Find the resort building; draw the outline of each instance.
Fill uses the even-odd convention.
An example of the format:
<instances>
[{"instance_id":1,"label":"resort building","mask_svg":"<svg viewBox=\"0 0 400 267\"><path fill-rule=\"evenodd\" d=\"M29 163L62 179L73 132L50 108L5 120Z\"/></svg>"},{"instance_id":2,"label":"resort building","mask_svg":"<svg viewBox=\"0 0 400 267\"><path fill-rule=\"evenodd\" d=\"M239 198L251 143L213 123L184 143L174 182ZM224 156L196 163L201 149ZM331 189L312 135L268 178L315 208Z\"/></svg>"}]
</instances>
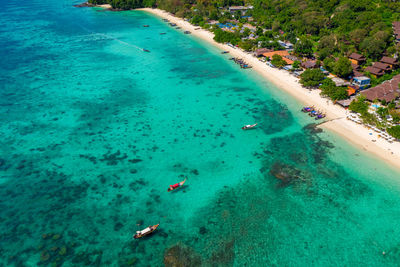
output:
<instances>
[{"instance_id":1,"label":"resort building","mask_svg":"<svg viewBox=\"0 0 400 267\"><path fill-rule=\"evenodd\" d=\"M273 49L263 48L258 48L260 49L256 49L254 53L254 54L256 57L260 57L263 56L264 53L266 53L274 51Z\"/></svg>"},{"instance_id":2,"label":"resort building","mask_svg":"<svg viewBox=\"0 0 400 267\"><path fill-rule=\"evenodd\" d=\"M351 64L353 71L353 77L359 77L364 75L361 71L361 69L359 65L351 63L353 64Z\"/></svg>"},{"instance_id":3,"label":"resort building","mask_svg":"<svg viewBox=\"0 0 400 267\"><path fill-rule=\"evenodd\" d=\"M370 73L375 77L379 77L385 74L384 70L376 68L372 66L370 66L366 68L365 71Z\"/></svg>"},{"instance_id":4,"label":"resort building","mask_svg":"<svg viewBox=\"0 0 400 267\"><path fill-rule=\"evenodd\" d=\"M353 95L358 91L359 87L355 85L349 85L347 88L347 90L348 96L352 96Z\"/></svg>"},{"instance_id":5,"label":"resort building","mask_svg":"<svg viewBox=\"0 0 400 267\"><path fill-rule=\"evenodd\" d=\"M243 28L248 28L251 32L255 32L256 31L256 27L250 24L247 24L247 23L243 25Z\"/></svg>"},{"instance_id":6,"label":"resort building","mask_svg":"<svg viewBox=\"0 0 400 267\"><path fill-rule=\"evenodd\" d=\"M244 15L245 12L250 9L253 9L253 6L247 6L249 7L243 6L231 6L230 8L229 6L229 11L230 13L234 13L238 11L242 13Z\"/></svg>"},{"instance_id":7,"label":"resort building","mask_svg":"<svg viewBox=\"0 0 400 267\"><path fill-rule=\"evenodd\" d=\"M287 57L290 57L289 52L286 50L280 50L278 51L274 51L263 53L263 56L267 57L271 59L272 59L273 55L280 55L285 62L289 65L291 65L295 62Z\"/></svg>"},{"instance_id":8,"label":"resort building","mask_svg":"<svg viewBox=\"0 0 400 267\"><path fill-rule=\"evenodd\" d=\"M349 57L349 58L351 62L352 63L358 65L363 64L366 60L366 58L362 55L356 53L352 53Z\"/></svg>"},{"instance_id":9,"label":"resort building","mask_svg":"<svg viewBox=\"0 0 400 267\"><path fill-rule=\"evenodd\" d=\"M396 42L399 42L400 40L400 21L396 21L392 23L392 24L394 35Z\"/></svg>"},{"instance_id":10,"label":"resort building","mask_svg":"<svg viewBox=\"0 0 400 267\"><path fill-rule=\"evenodd\" d=\"M293 46L294 47L292 43L286 41L286 42L279 40L278 42L280 46L282 46L284 49L289 50L293 50Z\"/></svg>"},{"instance_id":11,"label":"resort building","mask_svg":"<svg viewBox=\"0 0 400 267\"><path fill-rule=\"evenodd\" d=\"M335 103L337 103L343 107L346 108L350 106L348 105L350 105L352 101L356 99L356 96L352 96L348 99L335 101L337 102Z\"/></svg>"},{"instance_id":12,"label":"resort building","mask_svg":"<svg viewBox=\"0 0 400 267\"><path fill-rule=\"evenodd\" d=\"M353 85L357 86L360 90L363 90L369 87L370 85L371 80L370 78L365 76L360 76L362 77L354 77L352 82L352 86Z\"/></svg>"},{"instance_id":13,"label":"resort building","mask_svg":"<svg viewBox=\"0 0 400 267\"><path fill-rule=\"evenodd\" d=\"M330 79L335 83L335 84L337 87L346 86L350 85L350 82L347 81L338 77L334 77Z\"/></svg>"},{"instance_id":14,"label":"resort building","mask_svg":"<svg viewBox=\"0 0 400 267\"><path fill-rule=\"evenodd\" d=\"M384 56L380 61L381 62L389 65L391 69L393 69L397 67L398 66L398 62L397 59L396 59L389 57Z\"/></svg>"},{"instance_id":15,"label":"resort building","mask_svg":"<svg viewBox=\"0 0 400 267\"><path fill-rule=\"evenodd\" d=\"M318 67L317 64L315 60L308 60L306 61L301 63L301 66L306 69L316 68Z\"/></svg>"},{"instance_id":16,"label":"resort building","mask_svg":"<svg viewBox=\"0 0 400 267\"><path fill-rule=\"evenodd\" d=\"M400 95L399 83L400 81L400 74L392 78L392 79L372 88L362 91L361 94L365 96L369 101L380 100L384 100L387 102L397 99Z\"/></svg>"},{"instance_id":17,"label":"resort building","mask_svg":"<svg viewBox=\"0 0 400 267\"><path fill-rule=\"evenodd\" d=\"M391 69L390 65L380 62L374 62L372 66L372 67L380 69L384 71L385 72L387 72L391 70Z\"/></svg>"}]
</instances>

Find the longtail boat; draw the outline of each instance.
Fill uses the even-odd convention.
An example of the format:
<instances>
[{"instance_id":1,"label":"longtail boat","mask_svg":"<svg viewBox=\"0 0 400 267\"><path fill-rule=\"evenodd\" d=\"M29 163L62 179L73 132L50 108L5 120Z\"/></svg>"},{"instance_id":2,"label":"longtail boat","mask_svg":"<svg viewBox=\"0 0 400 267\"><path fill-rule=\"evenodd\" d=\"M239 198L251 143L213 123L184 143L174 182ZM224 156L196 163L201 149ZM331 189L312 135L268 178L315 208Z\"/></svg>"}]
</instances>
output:
<instances>
[{"instance_id":1,"label":"longtail boat","mask_svg":"<svg viewBox=\"0 0 400 267\"><path fill-rule=\"evenodd\" d=\"M303 107L301 111L306 113L310 112L314 110L314 107L310 106L312 107Z\"/></svg>"},{"instance_id":2,"label":"longtail boat","mask_svg":"<svg viewBox=\"0 0 400 267\"><path fill-rule=\"evenodd\" d=\"M241 128L242 130L246 130L254 128L256 125L257 127L257 123L250 125L246 125Z\"/></svg>"},{"instance_id":3,"label":"longtail boat","mask_svg":"<svg viewBox=\"0 0 400 267\"><path fill-rule=\"evenodd\" d=\"M320 114L318 114L315 118L315 120L319 120L320 119L325 118L326 115L322 113Z\"/></svg>"},{"instance_id":4,"label":"longtail boat","mask_svg":"<svg viewBox=\"0 0 400 267\"><path fill-rule=\"evenodd\" d=\"M149 27L149 25L143 25L143 27Z\"/></svg>"},{"instance_id":5,"label":"longtail boat","mask_svg":"<svg viewBox=\"0 0 400 267\"><path fill-rule=\"evenodd\" d=\"M228 51L225 51L221 52L221 54L226 54L230 52Z\"/></svg>"},{"instance_id":6,"label":"longtail boat","mask_svg":"<svg viewBox=\"0 0 400 267\"><path fill-rule=\"evenodd\" d=\"M149 50L145 49L142 50L145 52L151 52Z\"/></svg>"},{"instance_id":7,"label":"longtail boat","mask_svg":"<svg viewBox=\"0 0 400 267\"><path fill-rule=\"evenodd\" d=\"M168 189L166 190L169 192L179 188L186 182L186 177L184 180L180 182L173 185L170 185Z\"/></svg>"},{"instance_id":8,"label":"longtail boat","mask_svg":"<svg viewBox=\"0 0 400 267\"><path fill-rule=\"evenodd\" d=\"M155 224L157 225L150 226L140 231L136 231L136 233L133 237L136 239L138 239L151 234L152 233L158 228L159 224Z\"/></svg>"}]
</instances>

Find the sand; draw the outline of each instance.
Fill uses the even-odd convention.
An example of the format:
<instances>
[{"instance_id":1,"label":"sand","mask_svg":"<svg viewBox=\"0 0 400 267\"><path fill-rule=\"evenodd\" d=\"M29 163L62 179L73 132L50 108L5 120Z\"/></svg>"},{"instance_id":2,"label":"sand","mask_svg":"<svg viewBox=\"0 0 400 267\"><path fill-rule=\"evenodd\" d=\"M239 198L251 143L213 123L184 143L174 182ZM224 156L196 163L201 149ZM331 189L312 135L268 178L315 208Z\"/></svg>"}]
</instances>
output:
<instances>
[{"instance_id":1,"label":"sand","mask_svg":"<svg viewBox=\"0 0 400 267\"><path fill-rule=\"evenodd\" d=\"M112 9L112 6L109 4L100 4L102 5L97 5L95 6L100 7L104 9Z\"/></svg>"},{"instance_id":2,"label":"sand","mask_svg":"<svg viewBox=\"0 0 400 267\"><path fill-rule=\"evenodd\" d=\"M141 10L169 20L170 22L175 23L185 31L189 31L195 36L214 45L224 51L229 51L230 55L241 58L252 66L252 70L257 72L263 77L274 84L280 89L290 94L306 105L314 105L317 109L325 111L327 115L327 122L323 123L320 127L334 132L340 135L350 142L373 155L379 157L396 168L400 168L400 143L396 142L390 143L384 139L378 137L378 134L364 126L346 119L348 111L329 100L320 96L320 90L310 90L305 88L299 84L299 79L290 74L287 71L269 67L264 63L260 61L250 53L248 53L238 48L233 48L224 44L218 43L213 40L214 34L210 32L194 25L165 11L158 9L142 8Z\"/></svg>"}]
</instances>

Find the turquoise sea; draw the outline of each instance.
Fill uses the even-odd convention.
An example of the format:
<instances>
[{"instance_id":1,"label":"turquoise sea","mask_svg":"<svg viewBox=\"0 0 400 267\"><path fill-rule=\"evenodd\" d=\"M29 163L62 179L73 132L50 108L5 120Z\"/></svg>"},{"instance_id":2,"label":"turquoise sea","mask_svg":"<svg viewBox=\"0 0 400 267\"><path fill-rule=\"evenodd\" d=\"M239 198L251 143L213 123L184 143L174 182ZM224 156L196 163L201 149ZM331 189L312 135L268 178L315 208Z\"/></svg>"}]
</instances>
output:
<instances>
[{"instance_id":1,"label":"turquoise sea","mask_svg":"<svg viewBox=\"0 0 400 267\"><path fill-rule=\"evenodd\" d=\"M1 1L0 21L0 266L311 266L398 266L400 261L400 173L384 163L353 147L336 135L317 131L309 117L298 112L302 105L277 88L261 79L251 70L242 70L212 46L172 28L160 19L140 11L106 12L96 8L75 8L72 1L27 1ZM160 222L159 230L149 237L138 240L131 239L135 231ZM184 187L171 193L167 191L168 185L181 181L185 175L188 179ZM241 131L241 125L258 122L260 127L250 131Z\"/></svg>"}]
</instances>

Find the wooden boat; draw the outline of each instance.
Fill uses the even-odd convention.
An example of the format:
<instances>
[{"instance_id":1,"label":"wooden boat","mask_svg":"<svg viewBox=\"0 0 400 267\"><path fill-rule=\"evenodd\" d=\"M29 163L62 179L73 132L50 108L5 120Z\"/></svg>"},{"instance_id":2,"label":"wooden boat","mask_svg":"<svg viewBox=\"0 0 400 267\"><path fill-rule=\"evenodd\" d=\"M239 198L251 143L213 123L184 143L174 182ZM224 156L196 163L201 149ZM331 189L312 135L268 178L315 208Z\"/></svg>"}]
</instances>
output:
<instances>
[{"instance_id":1,"label":"wooden boat","mask_svg":"<svg viewBox=\"0 0 400 267\"><path fill-rule=\"evenodd\" d=\"M169 192L179 188L186 182L186 177L184 180L180 182L173 185L170 185L168 189L166 190Z\"/></svg>"},{"instance_id":2,"label":"wooden boat","mask_svg":"<svg viewBox=\"0 0 400 267\"><path fill-rule=\"evenodd\" d=\"M142 50L145 52L151 52L149 50L145 49Z\"/></svg>"},{"instance_id":3,"label":"wooden boat","mask_svg":"<svg viewBox=\"0 0 400 267\"><path fill-rule=\"evenodd\" d=\"M178 26L177 28L176 26L176 29L180 29L182 28Z\"/></svg>"},{"instance_id":4,"label":"wooden boat","mask_svg":"<svg viewBox=\"0 0 400 267\"><path fill-rule=\"evenodd\" d=\"M191 34L191 32L189 31L184 31L184 34Z\"/></svg>"},{"instance_id":5,"label":"wooden boat","mask_svg":"<svg viewBox=\"0 0 400 267\"><path fill-rule=\"evenodd\" d=\"M157 225L150 226L140 231L137 231L135 235L133 237L136 239L138 239L151 234L152 233L158 228L159 224L155 224Z\"/></svg>"},{"instance_id":6,"label":"wooden boat","mask_svg":"<svg viewBox=\"0 0 400 267\"><path fill-rule=\"evenodd\" d=\"M241 128L242 130L246 130L254 128L256 125L257 127L257 123L250 125L246 125Z\"/></svg>"},{"instance_id":7,"label":"wooden boat","mask_svg":"<svg viewBox=\"0 0 400 267\"><path fill-rule=\"evenodd\" d=\"M226 54L230 52L228 51L225 51L221 52L221 54Z\"/></svg>"},{"instance_id":8,"label":"wooden boat","mask_svg":"<svg viewBox=\"0 0 400 267\"><path fill-rule=\"evenodd\" d=\"M303 107L301 111L306 113L310 112L314 110L314 107Z\"/></svg>"},{"instance_id":9,"label":"wooden boat","mask_svg":"<svg viewBox=\"0 0 400 267\"><path fill-rule=\"evenodd\" d=\"M164 33L160 33L160 35L165 35L167 33L162 32Z\"/></svg>"},{"instance_id":10,"label":"wooden boat","mask_svg":"<svg viewBox=\"0 0 400 267\"><path fill-rule=\"evenodd\" d=\"M143 27L149 27L149 25L143 25Z\"/></svg>"},{"instance_id":11,"label":"wooden boat","mask_svg":"<svg viewBox=\"0 0 400 267\"><path fill-rule=\"evenodd\" d=\"M315 118L315 120L319 120L320 119L325 118L326 115L324 114L318 114Z\"/></svg>"}]
</instances>

